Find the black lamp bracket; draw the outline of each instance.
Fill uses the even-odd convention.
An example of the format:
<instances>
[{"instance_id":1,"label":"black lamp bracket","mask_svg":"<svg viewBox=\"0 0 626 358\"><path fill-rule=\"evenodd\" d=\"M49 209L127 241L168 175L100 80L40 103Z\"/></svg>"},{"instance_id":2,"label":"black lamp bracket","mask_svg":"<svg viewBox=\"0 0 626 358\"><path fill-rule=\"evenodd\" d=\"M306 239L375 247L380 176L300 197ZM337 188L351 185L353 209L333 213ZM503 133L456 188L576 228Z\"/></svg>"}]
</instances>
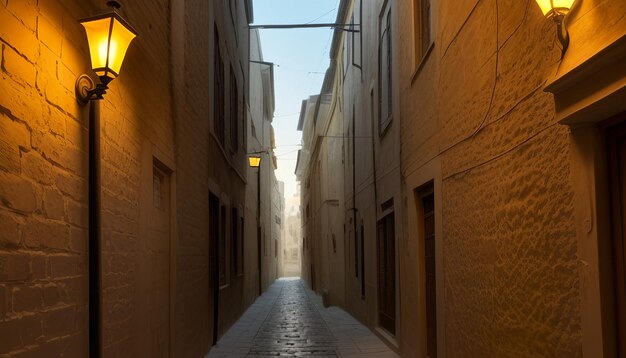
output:
<instances>
[{"instance_id":1,"label":"black lamp bracket","mask_svg":"<svg viewBox=\"0 0 626 358\"><path fill-rule=\"evenodd\" d=\"M104 95L108 89L107 84L102 82L97 84L96 85L89 75L83 74L76 79L75 90L77 100L80 104L85 105L91 100L102 100Z\"/></svg>"},{"instance_id":2,"label":"black lamp bracket","mask_svg":"<svg viewBox=\"0 0 626 358\"><path fill-rule=\"evenodd\" d=\"M570 40L569 38L569 34L567 30L564 21L566 15L562 13L558 13L553 16L553 21L554 20L557 26L557 37L562 46L561 60L563 58L568 48Z\"/></svg>"}]
</instances>

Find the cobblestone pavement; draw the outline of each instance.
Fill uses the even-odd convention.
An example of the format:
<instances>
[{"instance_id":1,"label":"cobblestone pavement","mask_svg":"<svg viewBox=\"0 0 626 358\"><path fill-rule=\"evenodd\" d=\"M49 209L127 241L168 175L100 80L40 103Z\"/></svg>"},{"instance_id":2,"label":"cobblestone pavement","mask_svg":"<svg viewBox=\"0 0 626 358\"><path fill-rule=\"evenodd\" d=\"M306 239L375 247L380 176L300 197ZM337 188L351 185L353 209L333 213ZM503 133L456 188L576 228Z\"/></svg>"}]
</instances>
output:
<instances>
[{"instance_id":1,"label":"cobblestone pavement","mask_svg":"<svg viewBox=\"0 0 626 358\"><path fill-rule=\"evenodd\" d=\"M368 329L344 311L336 307L324 308L320 297L306 288L300 279L280 279L275 282L246 312L236 324L229 330L209 353L208 358L229 357L365 357L399 357Z\"/></svg>"}]
</instances>

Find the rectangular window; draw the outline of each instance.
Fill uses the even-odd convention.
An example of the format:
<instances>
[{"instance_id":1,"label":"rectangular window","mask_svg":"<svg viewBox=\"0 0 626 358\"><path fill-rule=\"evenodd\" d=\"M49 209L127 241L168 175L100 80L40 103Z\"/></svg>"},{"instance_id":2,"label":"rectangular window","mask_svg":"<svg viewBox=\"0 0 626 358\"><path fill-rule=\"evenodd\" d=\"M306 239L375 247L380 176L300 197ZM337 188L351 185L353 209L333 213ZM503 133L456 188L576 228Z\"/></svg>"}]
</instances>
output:
<instances>
[{"instance_id":1,"label":"rectangular window","mask_svg":"<svg viewBox=\"0 0 626 358\"><path fill-rule=\"evenodd\" d=\"M379 134L384 134L386 128L390 123L392 116L392 43L391 10L390 2L388 1L383 12L380 22L380 28L379 73L379 86L380 92L379 97Z\"/></svg>"},{"instance_id":2,"label":"rectangular window","mask_svg":"<svg viewBox=\"0 0 626 358\"><path fill-rule=\"evenodd\" d=\"M347 73L349 65L350 58L349 53L349 33L345 32L343 39L343 56L342 60L343 66L343 76L345 77Z\"/></svg>"},{"instance_id":3,"label":"rectangular window","mask_svg":"<svg viewBox=\"0 0 626 358\"><path fill-rule=\"evenodd\" d=\"M365 296L365 257L364 240L365 242L364 235L364 227L365 226L361 225L360 230L360 253L361 273L360 277L361 281L361 295L363 299Z\"/></svg>"},{"instance_id":4,"label":"rectangular window","mask_svg":"<svg viewBox=\"0 0 626 358\"><path fill-rule=\"evenodd\" d=\"M232 67L230 69L230 112L230 142L232 151L236 152L238 150L239 142L239 95L236 75Z\"/></svg>"},{"instance_id":5,"label":"rectangular window","mask_svg":"<svg viewBox=\"0 0 626 358\"><path fill-rule=\"evenodd\" d=\"M244 275L244 244L245 222L243 217L240 217L240 229L238 239L237 253L237 257L236 274L239 275Z\"/></svg>"},{"instance_id":6,"label":"rectangular window","mask_svg":"<svg viewBox=\"0 0 626 358\"><path fill-rule=\"evenodd\" d=\"M395 335L396 317L396 273L395 268L396 264L395 241L395 214L392 212L379 221L377 225L377 231L378 279L378 301L379 325L393 335Z\"/></svg>"},{"instance_id":7,"label":"rectangular window","mask_svg":"<svg viewBox=\"0 0 626 358\"><path fill-rule=\"evenodd\" d=\"M166 200L166 192L167 188L165 188L165 179L166 175L158 167L154 166L153 169L153 206L158 209L165 210L165 206L167 205Z\"/></svg>"},{"instance_id":8,"label":"rectangular window","mask_svg":"<svg viewBox=\"0 0 626 358\"><path fill-rule=\"evenodd\" d=\"M359 240L358 239L358 232L354 233L352 236L353 233L351 229L350 233L351 235L349 235L353 238L354 248L354 274L357 279L359 276L359 253L358 244Z\"/></svg>"},{"instance_id":9,"label":"rectangular window","mask_svg":"<svg viewBox=\"0 0 626 358\"><path fill-rule=\"evenodd\" d=\"M240 246L239 237L239 216L237 208L231 208L231 232L232 262L232 266L235 273L238 274L239 260L239 244Z\"/></svg>"},{"instance_id":10,"label":"rectangular window","mask_svg":"<svg viewBox=\"0 0 626 358\"><path fill-rule=\"evenodd\" d=\"M423 242L423 260L425 267L425 272L424 289L426 305L426 330L427 352L429 357L433 358L437 358L437 331L436 308L436 267L435 244L435 207L433 189L433 185L431 184L418 192L421 209L423 228L421 235Z\"/></svg>"},{"instance_id":11,"label":"rectangular window","mask_svg":"<svg viewBox=\"0 0 626 358\"><path fill-rule=\"evenodd\" d=\"M220 209L219 234L219 241L218 245L219 249L219 276L220 286L228 285L229 281L228 273L227 254L228 250L227 249L226 230L227 222L227 215L226 206L222 205Z\"/></svg>"},{"instance_id":12,"label":"rectangular window","mask_svg":"<svg viewBox=\"0 0 626 358\"><path fill-rule=\"evenodd\" d=\"M224 62L223 62L220 50L220 40L217 28L215 29L214 58L214 109L213 107L214 132L222 146L224 146L225 138L225 120L224 116L225 108L224 68Z\"/></svg>"},{"instance_id":13,"label":"rectangular window","mask_svg":"<svg viewBox=\"0 0 626 358\"><path fill-rule=\"evenodd\" d=\"M351 21L351 29L356 32L352 32L352 41L353 45L352 47L353 61L353 65L356 67L361 68L362 60L362 35L361 31L362 15L362 0L357 2L358 9L355 11L356 17L353 14Z\"/></svg>"},{"instance_id":14,"label":"rectangular window","mask_svg":"<svg viewBox=\"0 0 626 358\"><path fill-rule=\"evenodd\" d=\"M414 0L414 13L416 49L416 59L418 64L424 58L432 42L431 27L431 7L430 0Z\"/></svg>"}]
</instances>

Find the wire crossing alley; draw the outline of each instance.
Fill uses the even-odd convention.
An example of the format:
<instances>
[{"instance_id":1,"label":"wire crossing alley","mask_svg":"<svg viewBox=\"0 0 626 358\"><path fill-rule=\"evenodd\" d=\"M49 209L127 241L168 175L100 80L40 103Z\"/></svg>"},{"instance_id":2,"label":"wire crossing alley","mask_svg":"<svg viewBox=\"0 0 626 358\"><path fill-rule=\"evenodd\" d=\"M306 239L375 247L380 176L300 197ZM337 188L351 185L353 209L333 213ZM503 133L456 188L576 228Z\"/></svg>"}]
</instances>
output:
<instances>
[{"instance_id":1,"label":"wire crossing alley","mask_svg":"<svg viewBox=\"0 0 626 358\"><path fill-rule=\"evenodd\" d=\"M324 308L320 297L305 287L301 279L280 279L275 282L247 311L237 323L230 329L210 352L207 358L230 357L298 357L303 356L326 357L398 357L368 329L344 311L336 307Z\"/></svg>"}]
</instances>

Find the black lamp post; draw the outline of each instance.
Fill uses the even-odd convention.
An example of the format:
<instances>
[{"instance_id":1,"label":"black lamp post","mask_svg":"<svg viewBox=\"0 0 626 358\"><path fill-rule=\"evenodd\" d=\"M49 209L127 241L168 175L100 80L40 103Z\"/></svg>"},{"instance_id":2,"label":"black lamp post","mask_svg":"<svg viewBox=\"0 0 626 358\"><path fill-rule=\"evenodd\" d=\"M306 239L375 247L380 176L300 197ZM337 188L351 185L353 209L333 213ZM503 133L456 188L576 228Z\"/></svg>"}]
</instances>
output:
<instances>
[{"instance_id":1,"label":"black lamp post","mask_svg":"<svg viewBox=\"0 0 626 358\"><path fill-rule=\"evenodd\" d=\"M108 1L107 5L113 9L109 12L79 21L85 29L88 39L92 68L101 81L97 84L86 74L79 76L76 82L76 97L78 102L83 105L89 104L89 177L88 181L89 193L89 338L89 357L94 358L100 357L102 353L101 326L101 266L100 254L101 232L101 174L100 151L100 101L106 93L110 81L117 78L127 50L131 42L137 35L134 29L116 12L121 6L117 1Z\"/></svg>"}]
</instances>

